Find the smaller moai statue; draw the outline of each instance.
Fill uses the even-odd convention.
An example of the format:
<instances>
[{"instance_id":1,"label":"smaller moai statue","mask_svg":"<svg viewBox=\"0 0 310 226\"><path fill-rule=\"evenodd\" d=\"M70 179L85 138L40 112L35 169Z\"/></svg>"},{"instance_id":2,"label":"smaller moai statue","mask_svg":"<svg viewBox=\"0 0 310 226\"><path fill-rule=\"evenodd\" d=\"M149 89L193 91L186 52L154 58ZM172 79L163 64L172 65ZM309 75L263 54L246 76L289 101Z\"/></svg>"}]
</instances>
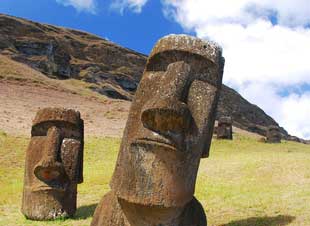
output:
<instances>
[{"instance_id":1,"label":"smaller moai statue","mask_svg":"<svg viewBox=\"0 0 310 226\"><path fill-rule=\"evenodd\" d=\"M232 140L233 139L232 132L232 121L231 117L222 117L218 119L217 134L217 139L228 139Z\"/></svg>"},{"instance_id":2,"label":"smaller moai statue","mask_svg":"<svg viewBox=\"0 0 310 226\"><path fill-rule=\"evenodd\" d=\"M83 121L80 117L80 112L71 109L55 108L46 108L38 111L33 122L30 142L26 152L23 195L21 212L29 219L36 220L52 220L57 218L72 217L76 211L77 185L83 182L83 162L84 130Z\"/></svg>"},{"instance_id":3,"label":"smaller moai statue","mask_svg":"<svg viewBox=\"0 0 310 226\"><path fill-rule=\"evenodd\" d=\"M269 126L266 133L266 142L269 143L281 143L281 135L280 130L278 126Z\"/></svg>"}]
</instances>

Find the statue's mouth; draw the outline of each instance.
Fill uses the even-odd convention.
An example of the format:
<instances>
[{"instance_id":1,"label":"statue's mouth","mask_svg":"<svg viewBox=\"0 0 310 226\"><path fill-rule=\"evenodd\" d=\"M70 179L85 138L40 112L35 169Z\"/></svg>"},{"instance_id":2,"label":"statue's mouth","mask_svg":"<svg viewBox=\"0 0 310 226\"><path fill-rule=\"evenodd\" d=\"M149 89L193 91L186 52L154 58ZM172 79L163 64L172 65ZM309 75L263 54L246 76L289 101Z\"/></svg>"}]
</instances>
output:
<instances>
[{"instance_id":1,"label":"statue's mouth","mask_svg":"<svg viewBox=\"0 0 310 226\"><path fill-rule=\"evenodd\" d=\"M31 190L34 192L46 191L50 191L65 192L66 190L64 186L56 185L58 186L52 185L54 186L42 185L35 185L37 186L32 186Z\"/></svg>"},{"instance_id":2,"label":"statue's mouth","mask_svg":"<svg viewBox=\"0 0 310 226\"><path fill-rule=\"evenodd\" d=\"M168 149L172 151L176 151L177 149L177 148L171 141L167 139L155 138L138 138L140 139L136 139L133 143L134 144L146 145L159 146Z\"/></svg>"}]
</instances>

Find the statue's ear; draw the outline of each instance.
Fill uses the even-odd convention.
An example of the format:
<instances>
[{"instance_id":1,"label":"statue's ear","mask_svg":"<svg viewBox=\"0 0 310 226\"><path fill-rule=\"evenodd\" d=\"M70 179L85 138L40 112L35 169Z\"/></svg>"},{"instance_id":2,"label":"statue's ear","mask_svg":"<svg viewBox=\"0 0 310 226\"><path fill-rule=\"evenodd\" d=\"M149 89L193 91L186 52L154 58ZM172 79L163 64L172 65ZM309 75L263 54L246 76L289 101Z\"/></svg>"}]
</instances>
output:
<instances>
[{"instance_id":1,"label":"statue's ear","mask_svg":"<svg viewBox=\"0 0 310 226\"><path fill-rule=\"evenodd\" d=\"M198 134L197 134L200 138L199 142L201 143L202 153L202 158L208 157L213 133L214 124L219 96L219 89L213 85L207 82L199 80L194 80L190 86L188 94L187 103L191 112L197 128Z\"/></svg>"},{"instance_id":2,"label":"statue's ear","mask_svg":"<svg viewBox=\"0 0 310 226\"><path fill-rule=\"evenodd\" d=\"M63 139L61 147L61 160L64 166L65 170L66 173L70 180L76 183L82 183L83 181L83 158L84 140L84 136L83 132L84 130L83 126L83 122L81 119L80 131L81 129L81 138L80 140L67 138Z\"/></svg>"},{"instance_id":3,"label":"statue's ear","mask_svg":"<svg viewBox=\"0 0 310 226\"><path fill-rule=\"evenodd\" d=\"M78 167L79 171L78 169L77 179L77 183L82 183L83 181L83 164L84 148L84 122L81 118L80 123L81 139L81 145L79 153L79 161L78 165L79 165Z\"/></svg>"},{"instance_id":4,"label":"statue's ear","mask_svg":"<svg viewBox=\"0 0 310 226\"><path fill-rule=\"evenodd\" d=\"M82 142L81 145L81 146L79 150L78 159L78 165L76 175L76 181L78 184L83 183L83 146L84 146Z\"/></svg>"},{"instance_id":5,"label":"statue's ear","mask_svg":"<svg viewBox=\"0 0 310 226\"><path fill-rule=\"evenodd\" d=\"M75 139L66 138L62 140L61 151L61 160L64 166L64 167L66 174L72 182L79 183L80 183L81 178L80 177L81 166L80 168L80 158L82 150L82 145L80 141Z\"/></svg>"}]
</instances>

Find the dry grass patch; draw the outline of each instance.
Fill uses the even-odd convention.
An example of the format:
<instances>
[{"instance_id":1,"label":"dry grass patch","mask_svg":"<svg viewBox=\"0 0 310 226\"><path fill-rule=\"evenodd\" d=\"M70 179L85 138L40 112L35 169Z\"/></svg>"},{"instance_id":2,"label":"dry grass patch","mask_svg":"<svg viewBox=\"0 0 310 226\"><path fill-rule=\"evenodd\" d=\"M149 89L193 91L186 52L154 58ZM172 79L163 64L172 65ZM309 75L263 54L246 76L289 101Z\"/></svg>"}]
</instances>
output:
<instances>
[{"instance_id":1,"label":"dry grass patch","mask_svg":"<svg viewBox=\"0 0 310 226\"><path fill-rule=\"evenodd\" d=\"M211 156L207 159L202 159L198 175L196 190L196 196L204 206L208 217L208 225L235 226L259 226L300 225L310 226L310 146L291 142L284 142L280 144L267 144L258 142L256 138L237 134L234 141L223 141L214 140L212 144ZM60 220L48 222L34 222L25 219L19 210L22 190L24 154L28 141L27 137L14 137L0 133L0 190L0 225L59 225L74 226L89 225L96 205L100 199L109 189L108 184L114 169L120 141L116 138L107 138L87 137L85 144L85 153L84 172L85 180L83 184L79 185L78 209L74 219Z\"/></svg>"}]
</instances>

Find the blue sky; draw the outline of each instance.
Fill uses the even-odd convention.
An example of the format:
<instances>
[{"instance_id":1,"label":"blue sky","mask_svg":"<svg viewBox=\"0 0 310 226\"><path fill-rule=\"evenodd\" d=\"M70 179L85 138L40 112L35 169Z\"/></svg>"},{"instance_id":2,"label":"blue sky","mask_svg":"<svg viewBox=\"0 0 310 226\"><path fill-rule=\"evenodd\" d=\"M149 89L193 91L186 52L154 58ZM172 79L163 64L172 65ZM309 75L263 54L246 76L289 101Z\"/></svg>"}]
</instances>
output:
<instances>
[{"instance_id":1,"label":"blue sky","mask_svg":"<svg viewBox=\"0 0 310 226\"><path fill-rule=\"evenodd\" d=\"M95 14L86 10L79 11L72 6L65 6L56 2L56 0L1 0L0 7L0 12L7 14L25 18L36 21L50 24L68 27L86 31L108 39L121 45L145 54L149 53L154 43L162 36L172 33L184 33L183 28L176 22L171 19L167 19L162 13L162 6L160 1L150 1L143 9L142 13L136 13L128 9L121 14L119 10L111 8L112 1L98 1Z\"/></svg>"},{"instance_id":2,"label":"blue sky","mask_svg":"<svg viewBox=\"0 0 310 226\"><path fill-rule=\"evenodd\" d=\"M259 106L272 117L291 134L310 139L310 40L310 7L309 0L198 0L1 0L0 7L0 12L40 22L83 30L93 33L126 47L145 54L149 53L156 40L167 34L174 33L187 33L205 39L211 39L219 43L223 48L223 53L226 60L224 76L224 83L236 89L249 101Z\"/></svg>"}]
</instances>

